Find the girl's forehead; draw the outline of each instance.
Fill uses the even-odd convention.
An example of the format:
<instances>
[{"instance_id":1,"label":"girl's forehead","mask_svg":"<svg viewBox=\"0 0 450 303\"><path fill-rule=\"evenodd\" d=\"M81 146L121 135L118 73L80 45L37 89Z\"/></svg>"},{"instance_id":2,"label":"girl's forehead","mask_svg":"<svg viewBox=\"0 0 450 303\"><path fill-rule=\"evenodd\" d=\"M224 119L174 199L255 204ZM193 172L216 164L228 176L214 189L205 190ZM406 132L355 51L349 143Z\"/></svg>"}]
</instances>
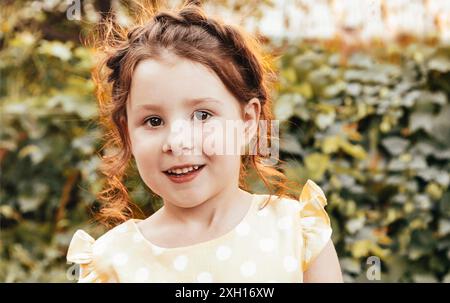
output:
<instances>
[{"instance_id":1,"label":"girl's forehead","mask_svg":"<svg viewBox=\"0 0 450 303\"><path fill-rule=\"evenodd\" d=\"M189 101L201 99L217 100L225 103L234 99L234 98L217 75L206 67L199 63L186 59L175 57L169 61L148 59L142 61L137 65L133 74L129 99L131 107L154 102L161 103L177 100L184 100Z\"/></svg>"},{"instance_id":2,"label":"girl's forehead","mask_svg":"<svg viewBox=\"0 0 450 303\"><path fill-rule=\"evenodd\" d=\"M173 55L169 57L164 56L162 59L146 59L139 62L136 67L134 72L132 81L147 82L162 82L169 79L173 81L193 82L199 78L220 81L216 74L200 63Z\"/></svg>"}]
</instances>

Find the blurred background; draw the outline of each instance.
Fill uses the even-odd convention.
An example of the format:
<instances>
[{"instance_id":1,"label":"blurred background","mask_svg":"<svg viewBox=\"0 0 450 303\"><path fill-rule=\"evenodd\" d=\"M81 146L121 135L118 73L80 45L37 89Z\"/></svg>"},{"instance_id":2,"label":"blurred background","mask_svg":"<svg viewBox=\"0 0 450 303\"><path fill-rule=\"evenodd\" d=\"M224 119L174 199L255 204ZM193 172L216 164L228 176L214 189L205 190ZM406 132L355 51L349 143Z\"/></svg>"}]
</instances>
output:
<instances>
[{"instance_id":1,"label":"blurred background","mask_svg":"<svg viewBox=\"0 0 450 303\"><path fill-rule=\"evenodd\" d=\"M450 0L269 0L259 1L221 0L203 2L207 11L246 28L262 41L266 50L278 56L279 82L273 92L275 117L280 120L280 157L287 162L281 167L289 178L302 184L309 178L318 183L326 192L333 231L332 238L337 250L346 282L450 282L450 27ZM74 282L73 267L65 261L68 244L76 229L83 228L96 238L106 230L91 220L97 205L95 195L103 184L98 171L102 132L96 122L97 108L90 73L95 61L93 50L83 46L80 40L112 10L118 22L125 25L132 24L132 11L137 7L130 1L108 0L25 0L21 1L3 0L0 10L0 106L1 110L0 159L1 166L0 207L0 282ZM143 185L137 174L132 174L127 183L133 201L149 215L162 204ZM370 280L367 274L371 255L380 259L381 280ZM154 7L178 5L181 1L156 1L147 1ZM255 179L251 185L254 192L265 193L265 188Z\"/></svg>"}]
</instances>

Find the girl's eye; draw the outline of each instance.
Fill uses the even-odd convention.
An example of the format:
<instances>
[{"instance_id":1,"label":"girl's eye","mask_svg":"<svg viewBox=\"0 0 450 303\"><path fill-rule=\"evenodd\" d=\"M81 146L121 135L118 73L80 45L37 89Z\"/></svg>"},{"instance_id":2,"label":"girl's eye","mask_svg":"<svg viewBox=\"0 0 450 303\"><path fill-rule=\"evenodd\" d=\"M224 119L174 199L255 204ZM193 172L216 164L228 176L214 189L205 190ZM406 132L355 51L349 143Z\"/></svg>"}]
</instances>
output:
<instances>
[{"instance_id":1,"label":"girl's eye","mask_svg":"<svg viewBox=\"0 0 450 303\"><path fill-rule=\"evenodd\" d=\"M157 127L161 125L162 121L160 118L156 117L151 117L147 119L144 122L145 124L150 123L148 124L152 127Z\"/></svg>"},{"instance_id":2,"label":"girl's eye","mask_svg":"<svg viewBox=\"0 0 450 303\"><path fill-rule=\"evenodd\" d=\"M150 117L144 120L144 124L145 124L151 127L151 128L155 128L160 126L163 124L161 119L158 117ZM194 114L194 115L198 120L203 121L207 120L211 114L205 111L196 111Z\"/></svg>"},{"instance_id":3,"label":"girl's eye","mask_svg":"<svg viewBox=\"0 0 450 303\"><path fill-rule=\"evenodd\" d=\"M210 117L208 116L212 116L211 114L205 111L196 111L194 114L194 115L198 120L203 121L204 121Z\"/></svg>"}]
</instances>

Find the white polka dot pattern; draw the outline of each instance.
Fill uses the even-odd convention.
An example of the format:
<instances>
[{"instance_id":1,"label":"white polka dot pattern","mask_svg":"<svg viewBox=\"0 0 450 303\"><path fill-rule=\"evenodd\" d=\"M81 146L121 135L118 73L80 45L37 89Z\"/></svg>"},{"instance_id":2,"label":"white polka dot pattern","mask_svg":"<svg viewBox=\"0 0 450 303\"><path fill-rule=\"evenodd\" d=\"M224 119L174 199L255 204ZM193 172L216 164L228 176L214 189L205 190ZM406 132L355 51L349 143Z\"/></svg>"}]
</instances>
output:
<instances>
[{"instance_id":1,"label":"white polka dot pattern","mask_svg":"<svg viewBox=\"0 0 450 303\"><path fill-rule=\"evenodd\" d=\"M246 262L242 264L240 268L241 274L245 277L249 277L254 275L256 271L256 266L254 261L246 261Z\"/></svg>"},{"instance_id":2,"label":"white polka dot pattern","mask_svg":"<svg viewBox=\"0 0 450 303\"><path fill-rule=\"evenodd\" d=\"M113 258L113 261L114 265L119 266L123 266L127 263L129 258L127 254L125 253L116 253Z\"/></svg>"},{"instance_id":3,"label":"white polka dot pattern","mask_svg":"<svg viewBox=\"0 0 450 303\"><path fill-rule=\"evenodd\" d=\"M161 255L166 249L167 248L160 247L153 245L152 246L152 252L156 255Z\"/></svg>"},{"instance_id":4,"label":"white polka dot pattern","mask_svg":"<svg viewBox=\"0 0 450 303\"><path fill-rule=\"evenodd\" d=\"M173 263L174 268L178 271L183 271L185 270L188 263L188 259L185 255L181 255L177 257L176 258Z\"/></svg>"},{"instance_id":5,"label":"white polka dot pattern","mask_svg":"<svg viewBox=\"0 0 450 303\"><path fill-rule=\"evenodd\" d=\"M229 246L222 245L218 247L216 251L216 256L218 260L223 261L224 261L230 258L232 252Z\"/></svg>"},{"instance_id":6,"label":"white polka dot pattern","mask_svg":"<svg viewBox=\"0 0 450 303\"><path fill-rule=\"evenodd\" d=\"M240 236L245 236L249 234L250 228L249 224L245 222L243 222L239 224L238 225L236 228L236 233Z\"/></svg>"}]
</instances>

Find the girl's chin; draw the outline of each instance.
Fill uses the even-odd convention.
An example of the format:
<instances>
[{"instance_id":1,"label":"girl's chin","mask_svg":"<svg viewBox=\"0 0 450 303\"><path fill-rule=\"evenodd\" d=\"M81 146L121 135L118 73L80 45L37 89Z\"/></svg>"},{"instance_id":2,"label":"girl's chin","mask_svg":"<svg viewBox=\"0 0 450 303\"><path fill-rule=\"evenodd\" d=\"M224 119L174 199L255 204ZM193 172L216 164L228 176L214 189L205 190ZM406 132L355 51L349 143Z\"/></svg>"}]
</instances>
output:
<instances>
[{"instance_id":1,"label":"girl's chin","mask_svg":"<svg viewBox=\"0 0 450 303\"><path fill-rule=\"evenodd\" d=\"M193 208L198 206L204 203L205 199L195 196L197 195L192 195L186 196L188 195L184 195L171 200L169 200L172 204L180 208Z\"/></svg>"},{"instance_id":2,"label":"girl's chin","mask_svg":"<svg viewBox=\"0 0 450 303\"><path fill-rule=\"evenodd\" d=\"M197 187L199 186L191 187L179 188L175 188L165 185L162 189L154 193L164 201L170 201L174 204L181 206L189 200L189 204L201 204L204 199L206 199L207 195L204 186L203 188ZM189 205L185 207L190 207ZM161 186L161 184L158 185Z\"/></svg>"},{"instance_id":3,"label":"girl's chin","mask_svg":"<svg viewBox=\"0 0 450 303\"><path fill-rule=\"evenodd\" d=\"M189 209L194 208L202 204L204 202L200 202L196 203L183 204L179 204L175 205L178 206L180 208Z\"/></svg>"}]
</instances>

